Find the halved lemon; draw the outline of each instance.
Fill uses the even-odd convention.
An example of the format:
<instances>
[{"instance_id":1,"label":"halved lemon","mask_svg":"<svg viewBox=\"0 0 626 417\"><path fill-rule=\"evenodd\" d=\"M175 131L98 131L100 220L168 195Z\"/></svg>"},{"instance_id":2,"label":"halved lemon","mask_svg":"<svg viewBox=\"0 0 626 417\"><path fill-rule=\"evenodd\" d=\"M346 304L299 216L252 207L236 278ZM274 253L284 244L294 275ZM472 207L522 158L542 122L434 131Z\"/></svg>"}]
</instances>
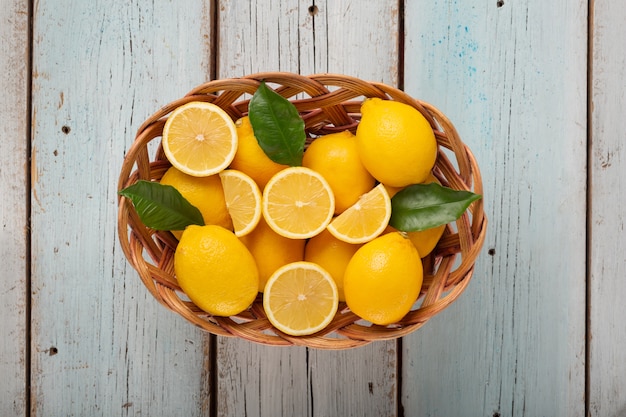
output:
<instances>
[{"instance_id":1,"label":"halved lemon","mask_svg":"<svg viewBox=\"0 0 626 417\"><path fill-rule=\"evenodd\" d=\"M356 244L365 243L377 237L384 231L387 226L391 216L391 201L388 193L383 184L379 184L367 193L362 195L356 203L332 220L328 227L329 232L338 239L350 243Z\"/></svg>"},{"instance_id":2,"label":"halved lemon","mask_svg":"<svg viewBox=\"0 0 626 417\"><path fill-rule=\"evenodd\" d=\"M262 213L261 208L261 193L259 187L253 179L241 171L230 169L226 169L218 174L222 183L227 208L233 223L235 236L239 237L244 236L251 232L258 224L261 218Z\"/></svg>"},{"instance_id":3,"label":"halved lemon","mask_svg":"<svg viewBox=\"0 0 626 417\"><path fill-rule=\"evenodd\" d=\"M270 179L264 189L262 199L262 207L263 215L268 225L277 233L283 236L294 239L305 239L315 236L325 229L332 219L335 205L334 195L330 186L322 175L311 169L303 167L289 167L280 171Z\"/></svg>"},{"instance_id":4,"label":"halved lemon","mask_svg":"<svg viewBox=\"0 0 626 417\"><path fill-rule=\"evenodd\" d=\"M215 174L226 168L232 161L237 149L238 139L234 122L223 109L213 104L205 102L190 102L175 109L166 120L162 135L162 145L165 154L170 163L184 173L195 176L207 176Z\"/></svg>"},{"instance_id":5,"label":"halved lemon","mask_svg":"<svg viewBox=\"0 0 626 417\"><path fill-rule=\"evenodd\" d=\"M336 285L329 273L320 266L311 262L300 261L288 264L278 269L269 279L264 289L263 306L269 320L277 329L289 335L300 336L313 334L325 328L332 320L338 308L338 293Z\"/></svg>"}]
</instances>

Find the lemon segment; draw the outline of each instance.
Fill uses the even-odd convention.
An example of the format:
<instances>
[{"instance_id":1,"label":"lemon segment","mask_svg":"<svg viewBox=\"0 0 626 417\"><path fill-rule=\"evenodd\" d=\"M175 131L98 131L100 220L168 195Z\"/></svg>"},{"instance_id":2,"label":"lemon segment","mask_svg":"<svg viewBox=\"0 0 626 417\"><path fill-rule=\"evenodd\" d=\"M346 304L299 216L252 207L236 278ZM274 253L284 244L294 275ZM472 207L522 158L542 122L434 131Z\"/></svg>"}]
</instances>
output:
<instances>
[{"instance_id":1,"label":"lemon segment","mask_svg":"<svg viewBox=\"0 0 626 417\"><path fill-rule=\"evenodd\" d=\"M257 184L252 178L240 171L228 169L218 173L221 180L224 192L226 206L233 223L234 231L236 236L240 237L248 234L257 226L262 216L261 203L261 193Z\"/></svg>"},{"instance_id":2,"label":"lemon segment","mask_svg":"<svg viewBox=\"0 0 626 417\"><path fill-rule=\"evenodd\" d=\"M328 226L329 232L338 239L349 243L356 244L365 243L372 240L383 232L387 226L391 215L391 202L388 193L383 184L379 184L367 193L362 195L356 203L341 214L333 219Z\"/></svg>"},{"instance_id":3,"label":"lemon segment","mask_svg":"<svg viewBox=\"0 0 626 417\"><path fill-rule=\"evenodd\" d=\"M162 144L164 153L171 164L186 174L199 177L213 175L228 167L235 155L237 149L238 139L234 122L223 109L213 104L205 102L190 102L175 109L166 120L162 135Z\"/></svg>"},{"instance_id":4,"label":"lemon segment","mask_svg":"<svg viewBox=\"0 0 626 417\"><path fill-rule=\"evenodd\" d=\"M332 219L335 203L333 192L325 178L317 172L305 167L289 167L279 172L272 177L267 184L262 194L262 208L263 216L270 227L280 235L293 239L305 239L315 236L325 229Z\"/></svg>"},{"instance_id":5,"label":"lemon segment","mask_svg":"<svg viewBox=\"0 0 626 417\"><path fill-rule=\"evenodd\" d=\"M330 274L321 267L314 263L302 261L288 264L278 269L269 279L264 290L263 301L263 306L269 320L276 329L293 336L301 336L313 334L325 328L333 319L338 307L338 293L337 288Z\"/></svg>"}]
</instances>

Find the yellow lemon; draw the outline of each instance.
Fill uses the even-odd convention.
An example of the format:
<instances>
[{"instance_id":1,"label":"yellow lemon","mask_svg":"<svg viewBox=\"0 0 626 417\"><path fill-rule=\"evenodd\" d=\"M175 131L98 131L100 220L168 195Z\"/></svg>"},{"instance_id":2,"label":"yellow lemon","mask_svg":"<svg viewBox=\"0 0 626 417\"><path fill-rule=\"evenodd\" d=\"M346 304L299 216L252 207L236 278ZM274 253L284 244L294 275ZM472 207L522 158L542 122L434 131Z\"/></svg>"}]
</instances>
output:
<instances>
[{"instance_id":1,"label":"yellow lemon","mask_svg":"<svg viewBox=\"0 0 626 417\"><path fill-rule=\"evenodd\" d=\"M258 186L251 177L239 171L232 169L227 169L218 174L222 183L227 208L233 223L235 235L239 237L250 233L257 225L261 218L261 193Z\"/></svg>"},{"instance_id":2,"label":"yellow lemon","mask_svg":"<svg viewBox=\"0 0 626 417\"><path fill-rule=\"evenodd\" d=\"M175 251L174 260L175 273L180 287L194 304L204 311L217 316L229 316L238 314L247 309L254 300L258 292L258 271L253 257L243 243L230 231L216 225L200 226L192 225L185 229Z\"/></svg>"},{"instance_id":3,"label":"yellow lemon","mask_svg":"<svg viewBox=\"0 0 626 417\"><path fill-rule=\"evenodd\" d=\"M304 260L318 264L330 273L337 286L338 290L339 301L345 301L345 297L343 289L343 278L346 267L351 258L361 245L348 243L335 238L327 229L318 235L308 240L305 247L304 256Z\"/></svg>"},{"instance_id":4,"label":"yellow lemon","mask_svg":"<svg viewBox=\"0 0 626 417\"><path fill-rule=\"evenodd\" d=\"M244 116L235 123L238 139L238 147L233 160L230 165L230 168L242 171L255 180L262 191L270 178L275 174L281 170L289 166L280 164L273 161L268 157L260 146L255 136L250 122L248 116Z\"/></svg>"},{"instance_id":5,"label":"yellow lemon","mask_svg":"<svg viewBox=\"0 0 626 417\"><path fill-rule=\"evenodd\" d=\"M252 253L259 271L259 286L258 291L263 292L266 283L270 276L279 268L289 263L303 260L304 255L305 239L291 239L280 235L270 228L262 218L257 227L248 234L239 238Z\"/></svg>"},{"instance_id":6,"label":"yellow lemon","mask_svg":"<svg viewBox=\"0 0 626 417\"><path fill-rule=\"evenodd\" d=\"M289 167L275 174L267 184L263 192L262 201L263 216L272 229L283 236L294 239L304 239L312 237L320 233L331 221L334 211L334 196L332 190L324 177L315 171L305 167Z\"/></svg>"},{"instance_id":7,"label":"yellow lemon","mask_svg":"<svg viewBox=\"0 0 626 417\"><path fill-rule=\"evenodd\" d=\"M417 250L421 258L424 258L432 252L441 238L445 229L446 224L438 226L425 230L410 232L404 232L406 236L413 244ZM383 233L389 233L398 232L398 230L389 225Z\"/></svg>"},{"instance_id":8,"label":"yellow lemon","mask_svg":"<svg viewBox=\"0 0 626 417\"><path fill-rule=\"evenodd\" d=\"M306 262L296 262L284 266L279 269L271 276L266 285L263 296L263 306L269 320L277 329L289 335L300 336L313 334L325 328L333 319L338 307L338 297L337 288L330 274L317 264Z\"/></svg>"},{"instance_id":9,"label":"yellow lemon","mask_svg":"<svg viewBox=\"0 0 626 417\"><path fill-rule=\"evenodd\" d=\"M404 188L405 187L393 187L386 184L384 184L384 188L385 188L390 198L394 198L392 197Z\"/></svg>"},{"instance_id":10,"label":"yellow lemon","mask_svg":"<svg viewBox=\"0 0 626 417\"><path fill-rule=\"evenodd\" d=\"M445 229L446 225L441 225L432 228L420 231L408 232L407 233L408 238L414 245L422 258L431 253L439 241Z\"/></svg>"},{"instance_id":11,"label":"yellow lemon","mask_svg":"<svg viewBox=\"0 0 626 417\"><path fill-rule=\"evenodd\" d=\"M437 142L432 128L427 120L418 110L404 103L376 98L364 100L361 110L362 116L356 131L358 152L364 166L378 181L392 187L400 187L421 182L425 180L435 164L437 153Z\"/></svg>"},{"instance_id":12,"label":"yellow lemon","mask_svg":"<svg viewBox=\"0 0 626 417\"><path fill-rule=\"evenodd\" d=\"M181 194L185 198L201 212L205 223L218 225L228 229L232 229L233 225L227 208L222 184L218 175L214 175L205 177L197 177L186 174L174 167L170 167L160 180L161 184L170 185L177 189ZM173 233L180 239L180 231Z\"/></svg>"},{"instance_id":13,"label":"yellow lemon","mask_svg":"<svg viewBox=\"0 0 626 417\"><path fill-rule=\"evenodd\" d=\"M327 180L335 196L335 213L339 214L358 201L360 196L373 188L375 184L375 180L363 165L357 151L357 145L354 135L349 131L344 131L316 138L308 147L304 153L302 165L318 172Z\"/></svg>"},{"instance_id":14,"label":"yellow lemon","mask_svg":"<svg viewBox=\"0 0 626 417\"><path fill-rule=\"evenodd\" d=\"M395 232L383 235L363 245L354 255L347 266L344 275L344 289L347 305L358 316L375 324L386 325L397 322L407 314L419 296L423 280L423 266L419 255L413 244L399 232Z\"/></svg>"},{"instance_id":15,"label":"yellow lemon","mask_svg":"<svg viewBox=\"0 0 626 417\"><path fill-rule=\"evenodd\" d=\"M162 142L163 150L167 158L175 167L189 175L198 176L206 176L215 174L228 167L235 155L237 148L238 140L234 122L223 109L213 104L205 102L190 102L177 108L170 114L165 123L162 135Z\"/></svg>"},{"instance_id":16,"label":"yellow lemon","mask_svg":"<svg viewBox=\"0 0 626 417\"><path fill-rule=\"evenodd\" d=\"M328 226L328 230L337 238L346 242L355 244L364 243L370 241L381 234L387 226L391 216L391 201L387 192L383 184L379 184L367 193L362 195L355 204L333 219Z\"/></svg>"}]
</instances>

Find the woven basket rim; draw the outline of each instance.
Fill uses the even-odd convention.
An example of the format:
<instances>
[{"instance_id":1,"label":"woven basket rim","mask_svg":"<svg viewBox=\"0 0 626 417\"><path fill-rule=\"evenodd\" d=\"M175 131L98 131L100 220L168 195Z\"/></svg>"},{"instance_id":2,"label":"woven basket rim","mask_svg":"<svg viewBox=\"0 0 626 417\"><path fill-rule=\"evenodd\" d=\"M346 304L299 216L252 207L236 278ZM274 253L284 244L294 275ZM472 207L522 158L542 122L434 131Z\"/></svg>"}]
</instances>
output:
<instances>
[{"instance_id":1,"label":"woven basket rim","mask_svg":"<svg viewBox=\"0 0 626 417\"><path fill-rule=\"evenodd\" d=\"M341 303L334 319L327 328L311 336L289 336L272 327L264 313L260 293L248 310L235 317L216 317L202 311L187 299L178 285L174 273L173 256L177 241L170 232L155 231L142 224L129 200L118 196L118 234L121 247L129 264L135 269L146 288L163 306L204 330L216 335L235 337L262 344L276 346L304 346L320 349L347 349L362 346L374 341L395 339L414 332L456 300L465 290L473 275L475 263L484 243L487 221L483 208L483 199L476 200L457 221L449 224L433 253L424 259L426 271L422 293L411 311L398 323L388 326L373 325L362 320ZM311 140L317 136L343 130L355 131L360 117L360 105L365 98L374 97L407 103L422 113L432 126L439 146L437 161L433 172L443 185L459 190L467 190L482 195L482 180L477 162L469 148L461 140L452 122L433 105L416 99L397 88L381 83L340 74L322 73L305 76L286 72L263 72L236 78L217 79L195 87L184 96L165 105L143 122L125 156L119 175L118 191L141 179L159 180L169 165L160 145L160 137L166 118L175 108L192 101L211 102L221 107L235 120L247 114L247 107L250 98L262 81L292 102L300 112Z\"/></svg>"}]
</instances>

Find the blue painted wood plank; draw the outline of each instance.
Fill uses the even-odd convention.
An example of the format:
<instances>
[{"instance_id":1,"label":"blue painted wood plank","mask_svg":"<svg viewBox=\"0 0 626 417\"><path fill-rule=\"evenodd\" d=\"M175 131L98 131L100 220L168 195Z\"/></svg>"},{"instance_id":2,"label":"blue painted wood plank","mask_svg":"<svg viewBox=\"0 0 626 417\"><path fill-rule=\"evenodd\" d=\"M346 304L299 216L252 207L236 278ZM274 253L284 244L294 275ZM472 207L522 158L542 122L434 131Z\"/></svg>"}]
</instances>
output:
<instances>
[{"instance_id":1,"label":"blue painted wood plank","mask_svg":"<svg viewBox=\"0 0 626 417\"><path fill-rule=\"evenodd\" d=\"M231 0L220 2L218 77L231 77L263 71L286 71L304 74L331 72L384 82L394 86L398 79L398 7L396 1L362 2L345 0L308 3L294 0L268 2L264 5ZM397 350L395 341L380 342L346 352L322 351L298 347L282 348L252 345L245 341L219 338L217 356L217 409L220 416L379 416L395 416L397 409Z\"/></svg>"},{"instance_id":2,"label":"blue painted wood plank","mask_svg":"<svg viewBox=\"0 0 626 417\"><path fill-rule=\"evenodd\" d=\"M626 39L626 4L620 1L593 2L592 30L591 107L590 189L591 193L589 279L590 296L589 361L589 416L626 416L626 327L624 323L624 301L626 297L626 282L624 278L626 262L626 241L624 237L626 186L623 179L625 169L623 148L626 137L626 65L626 54L622 39Z\"/></svg>"},{"instance_id":3,"label":"blue painted wood plank","mask_svg":"<svg viewBox=\"0 0 626 417\"><path fill-rule=\"evenodd\" d=\"M124 155L142 121L207 77L211 58L207 43L212 31L209 4L202 1L187 2L185 8L174 2L149 3L118 1L103 3L47 0L35 2L34 17L33 119L32 318L32 413L39 416L84 415L204 416L209 407L207 336L161 306L150 295L122 255L116 234L117 212L117 180Z\"/></svg>"},{"instance_id":4,"label":"blue painted wood plank","mask_svg":"<svg viewBox=\"0 0 626 417\"><path fill-rule=\"evenodd\" d=\"M0 135L0 154L4 156L0 169L0 236L2 267L2 289L0 293L0 336L0 374L5 379L0 388L0 415L25 416L27 412L27 365L28 257L28 177L30 173L28 168L29 112L28 106L29 68L28 30L29 10L27 1L11 0L3 3L0 12L0 79Z\"/></svg>"},{"instance_id":5,"label":"blue painted wood plank","mask_svg":"<svg viewBox=\"0 0 626 417\"><path fill-rule=\"evenodd\" d=\"M585 388L585 313L586 163L587 1L470 2L443 0L431 2L407 2L406 19L405 85L409 93L431 103L448 115L477 157L483 176L486 214L490 220L486 243L471 283L463 297L414 335L404 339L402 402L407 415L436 416L530 416L583 415Z\"/></svg>"}]
</instances>

